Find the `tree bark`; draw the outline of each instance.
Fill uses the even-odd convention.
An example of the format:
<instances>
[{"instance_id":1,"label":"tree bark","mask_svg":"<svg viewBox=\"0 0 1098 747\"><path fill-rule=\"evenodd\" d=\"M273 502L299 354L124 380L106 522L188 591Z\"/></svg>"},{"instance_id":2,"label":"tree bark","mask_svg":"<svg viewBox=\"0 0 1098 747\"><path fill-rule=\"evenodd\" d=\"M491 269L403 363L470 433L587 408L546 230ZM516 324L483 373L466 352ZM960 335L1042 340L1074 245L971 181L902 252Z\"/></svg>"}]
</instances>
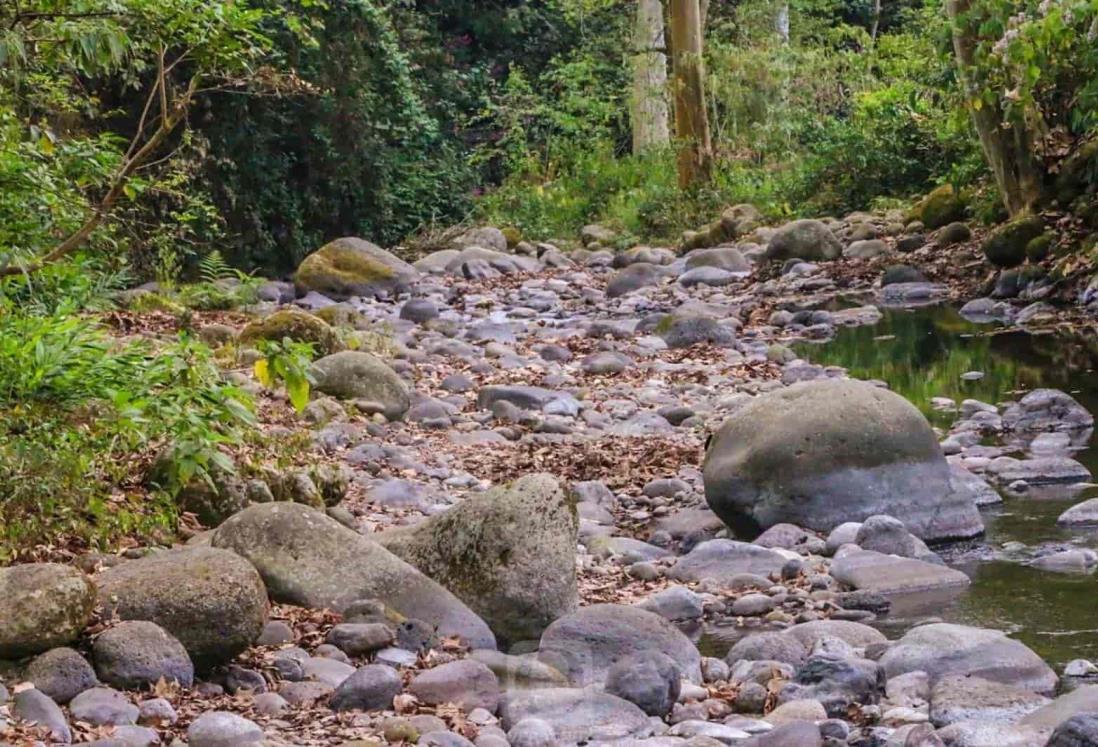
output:
<instances>
[{"instance_id":1,"label":"tree bark","mask_svg":"<svg viewBox=\"0 0 1098 747\"><path fill-rule=\"evenodd\" d=\"M947 0L947 10L951 19L953 43L960 79L969 102L969 110L980 140L983 152L1001 193L1005 207L1012 216L1032 209L1040 202L1043 192L1043 171L1035 152L1033 131L1022 121L1012 121L1007 118L1001 103L997 100L992 103L983 98L976 70L976 51L979 34L968 17L972 0Z\"/></svg>"},{"instance_id":2,"label":"tree bark","mask_svg":"<svg viewBox=\"0 0 1098 747\"><path fill-rule=\"evenodd\" d=\"M633 65L634 82L633 95L633 153L639 154L655 148L666 147L670 142L669 119L669 108L667 98L667 62L663 12L661 0L638 0L634 39L635 51Z\"/></svg>"},{"instance_id":3,"label":"tree bark","mask_svg":"<svg viewBox=\"0 0 1098 747\"><path fill-rule=\"evenodd\" d=\"M790 40L790 9L789 2L779 2L775 20L775 29L784 44L788 44Z\"/></svg>"},{"instance_id":4,"label":"tree bark","mask_svg":"<svg viewBox=\"0 0 1098 747\"><path fill-rule=\"evenodd\" d=\"M679 144L678 169L680 187L687 188L711 179L713 155L704 88L703 41L699 0L670 0L670 21L674 76L675 132Z\"/></svg>"}]
</instances>

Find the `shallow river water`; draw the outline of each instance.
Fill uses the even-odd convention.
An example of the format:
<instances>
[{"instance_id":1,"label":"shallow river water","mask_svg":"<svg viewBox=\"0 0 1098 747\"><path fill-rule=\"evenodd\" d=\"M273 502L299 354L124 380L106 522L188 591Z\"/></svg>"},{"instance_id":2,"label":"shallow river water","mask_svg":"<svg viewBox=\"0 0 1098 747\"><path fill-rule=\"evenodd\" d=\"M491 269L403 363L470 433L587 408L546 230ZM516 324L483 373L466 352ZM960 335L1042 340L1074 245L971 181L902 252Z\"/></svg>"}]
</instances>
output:
<instances>
[{"instance_id":1,"label":"shallow river water","mask_svg":"<svg viewBox=\"0 0 1098 747\"><path fill-rule=\"evenodd\" d=\"M947 431L955 415L932 408L932 397L949 397L959 403L968 397L994 404L1015 399L1033 388L1048 387L1067 391L1092 413L1098 414L1098 338L1064 334L1034 335L968 323L951 308L941 307L911 311L890 310L876 326L845 328L830 342L799 347L799 354L815 363L844 366L853 377L882 380L919 407L935 425ZM972 577L972 586L961 595L948 600L920 599L899 605L877 624L892 635L927 617L1004 630L1032 647L1054 666L1078 657L1098 660L1098 577L1047 573L1013 562L978 560L978 546L952 563ZM988 532L981 542L994 548L1012 540L1035 546L1045 543L1071 543L1098 548L1098 526L1072 531L1057 526L1056 519L1068 506L1098 495L1098 489L1090 489L1068 500L1007 498L1002 505L982 510ZM1088 448L1072 455L1098 476L1098 438L1092 437ZM982 372L982 379L962 377L969 372Z\"/></svg>"}]
</instances>

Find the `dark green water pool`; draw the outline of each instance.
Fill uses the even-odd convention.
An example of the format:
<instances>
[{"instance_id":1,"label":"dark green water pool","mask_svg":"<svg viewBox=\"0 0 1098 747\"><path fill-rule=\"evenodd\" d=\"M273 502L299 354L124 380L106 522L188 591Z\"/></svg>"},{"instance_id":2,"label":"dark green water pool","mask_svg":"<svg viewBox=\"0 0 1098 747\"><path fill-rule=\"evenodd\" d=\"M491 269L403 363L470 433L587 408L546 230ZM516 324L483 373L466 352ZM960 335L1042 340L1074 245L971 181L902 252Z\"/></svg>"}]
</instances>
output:
<instances>
[{"instance_id":1,"label":"dark green water pool","mask_svg":"<svg viewBox=\"0 0 1098 747\"><path fill-rule=\"evenodd\" d=\"M797 353L814 363L843 366L856 378L883 380L921 409L934 424L947 430L956 415L932 408L933 397L948 397L959 403L969 397L994 404L1017 398L1033 388L1050 387L1068 392L1092 413L1098 413L1098 336L1073 333L1032 335L1022 332L1001 332L992 327L968 323L951 308L941 307L912 311L890 310L876 326L843 329L831 342L799 346ZM969 559L955 564L974 580L969 591L951 600L926 600L881 622L881 626L899 631L921 618L932 616L967 624L1001 629L1024 641L1055 666L1078 657L1098 661L1098 576L1079 577L1043 572L1012 562ZM1000 506L983 511L987 532L982 541L993 548L1013 540L1032 546L1050 542L1075 542L1098 548L1098 527L1069 531L1056 526L1056 519L1068 506L1098 494L1093 488L1072 500L1008 499ZM1092 439L1089 449L1072 454L1098 477L1098 439ZM967 381L962 374L982 371L984 377Z\"/></svg>"}]
</instances>

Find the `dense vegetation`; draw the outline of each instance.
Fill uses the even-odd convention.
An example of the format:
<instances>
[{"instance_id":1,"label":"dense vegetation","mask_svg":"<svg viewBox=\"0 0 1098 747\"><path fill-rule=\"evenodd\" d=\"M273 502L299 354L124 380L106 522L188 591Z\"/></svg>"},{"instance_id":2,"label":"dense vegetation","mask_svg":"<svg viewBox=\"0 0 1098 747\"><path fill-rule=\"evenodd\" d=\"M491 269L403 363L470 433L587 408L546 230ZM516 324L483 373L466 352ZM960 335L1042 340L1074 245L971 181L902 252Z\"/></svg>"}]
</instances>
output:
<instances>
[{"instance_id":1,"label":"dense vegetation","mask_svg":"<svg viewBox=\"0 0 1098 747\"><path fill-rule=\"evenodd\" d=\"M1086 216L1098 177L1094 132L1098 124L1098 6L1091 0L905 0L866 2L741 0L704 3L705 112L712 135L712 177L684 189L676 172L677 141L632 152L636 2L620 0L445 0L387 3L370 0L16 0L0 5L0 532L0 557L49 539L34 516L65 516L66 529L86 544L173 525L175 511L133 492L149 453L169 448L176 459L167 493L219 466L225 442L240 443L253 420L251 397L224 381L208 347L186 335L154 350L148 343L119 344L89 314L109 306L112 293L150 279L160 286L140 302L185 320L189 309L226 309L255 299L252 273L283 275L327 239L356 234L388 246L464 221L488 221L536 238L573 238L582 225L598 220L637 240L677 242L682 231L709 221L727 204L751 201L772 219L905 205L942 183L971 195L975 216L989 221L1055 204ZM264 369L300 391L308 351L271 349Z\"/></svg>"}]
</instances>

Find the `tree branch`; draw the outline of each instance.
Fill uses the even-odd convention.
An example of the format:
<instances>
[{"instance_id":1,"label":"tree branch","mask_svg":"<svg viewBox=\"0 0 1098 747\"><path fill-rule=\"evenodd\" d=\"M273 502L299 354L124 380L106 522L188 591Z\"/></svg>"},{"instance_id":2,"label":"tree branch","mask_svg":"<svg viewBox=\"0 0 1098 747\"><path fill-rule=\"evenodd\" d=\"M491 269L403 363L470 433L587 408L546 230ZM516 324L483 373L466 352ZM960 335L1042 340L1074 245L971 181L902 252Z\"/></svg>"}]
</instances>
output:
<instances>
[{"instance_id":1,"label":"tree branch","mask_svg":"<svg viewBox=\"0 0 1098 747\"><path fill-rule=\"evenodd\" d=\"M42 257L29 264L17 265L10 264L0 267L0 277L33 273L69 255L83 245L110 214L118 200L122 195L130 177L154 154L185 116L198 89L200 74L195 74L190 80L185 91L162 111L156 131L139 148L140 132L134 139L120 168L112 180L110 188L85 221L78 229ZM164 88L166 82L162 78L150 93L150 99L159 95L158 88ZM161 98L161 102L166 102L166 98Z\"/></svg>"}]
</instances>

